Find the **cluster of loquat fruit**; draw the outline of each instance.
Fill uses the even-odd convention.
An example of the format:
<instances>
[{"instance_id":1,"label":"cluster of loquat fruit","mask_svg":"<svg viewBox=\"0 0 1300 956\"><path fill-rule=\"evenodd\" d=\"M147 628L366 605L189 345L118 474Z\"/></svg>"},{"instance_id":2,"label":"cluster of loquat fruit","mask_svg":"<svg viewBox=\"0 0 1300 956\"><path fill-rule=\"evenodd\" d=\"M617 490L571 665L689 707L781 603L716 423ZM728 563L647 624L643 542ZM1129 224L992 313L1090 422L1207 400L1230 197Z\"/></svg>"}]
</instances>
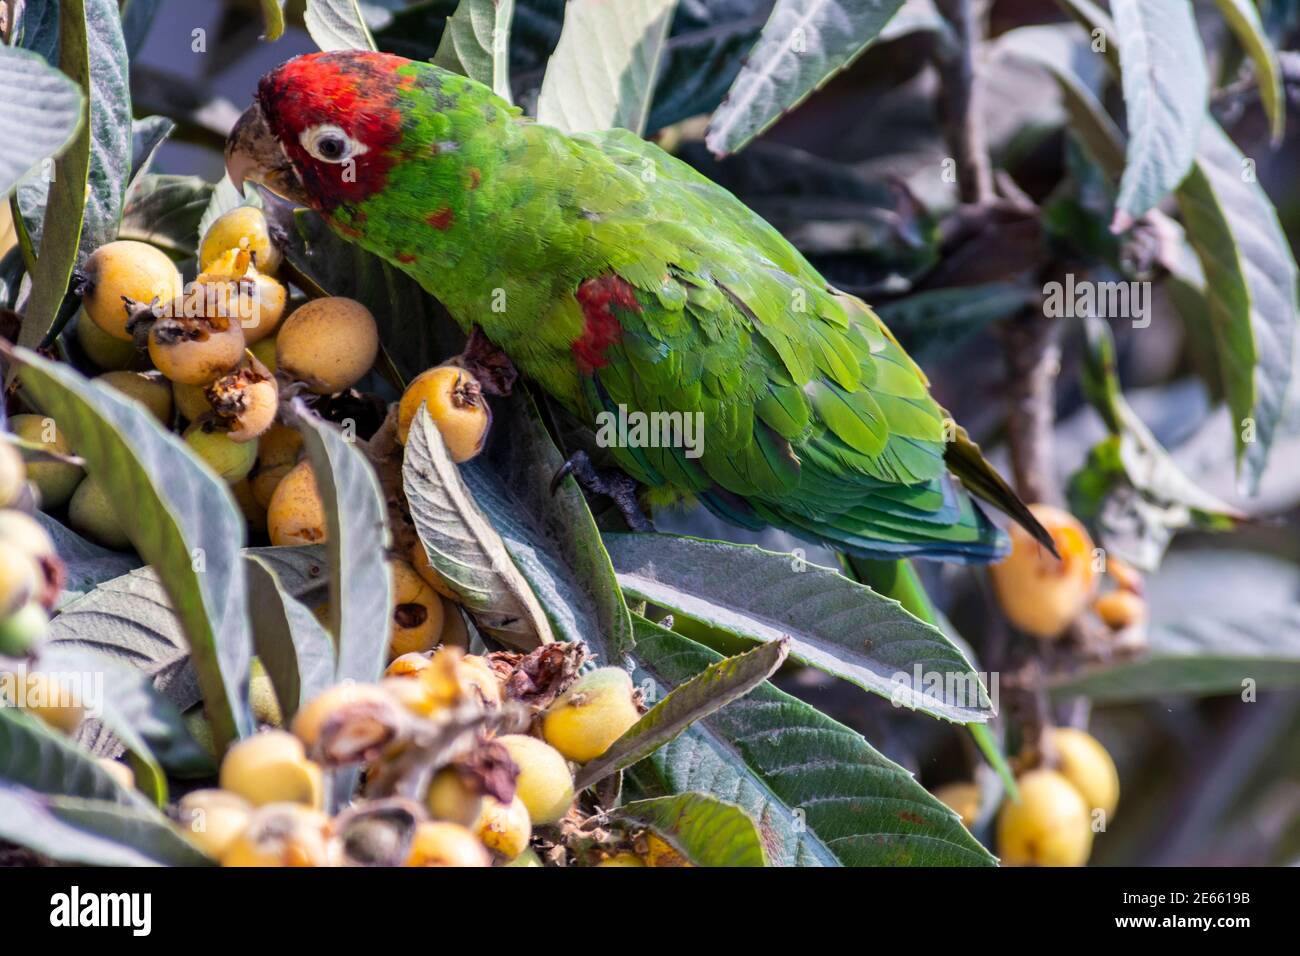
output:
<instances>
[{"instance_id":1,"label":"cluster of loquat fruit","mask_svg":"<svg viewBox=\"0 0 1300 956\"><path fill-rule=\"evenodd\" d=\"M1011 529L1012 550L1006 560L989 568L993 587L1003 613L1018 630L1044 643L1060 641L1089 610L1112 637L1113 651L1125 645L1121 642L1139 640L1146 615L1140 574L1124 562L1111 556L1102 557L1083 525L1067 511L1045 504L1030 505L1030 509L1051 535L1060 558L1053 556L1017 525ZM1079 728L1045 727L1025 770L1018 777L1019 801L1006 799L999 810L996 829L997 849L1004 866L1082 866L1090 856L1094 835L1113 815L1119 799L1119 777L1111 756L1097 739ZM937 788L934 793L971 827L981 818L982 790L973 782L957 782ZM1113 586L1097 595L1102 571Z\"/></svg>"},{"instance_id":2,"label":"cluster of loquat fruit","mask_svg":"<svg viewBox=\"0 0 1300 956\"><path fill-rule=\"evenodd\" d=\"M305 460L300 434L278 419L282 397L297 391L328 397L353 388L373 367L380 345L374 317L360 302L337 296L297 302L277 275L284 259L260 208L243 205L218 218L205 233L199 246L197 279L186 286L174 262L159 249L140 241L118 240L100 247L85 261L78 278L83 307L75 328L82 353L102 372L98 380L146 406L165 427L176 427L194 452L228 483L254 534L265 534L275 546L324 542L325 522L310 463ZM428 370L410 383L400 406L399 434L402 442L420 405L425 403L453 459L463 462L482 449L491 416L472 373L449 364ZM45 510L67 509L72 528L107 548L124 549L131 546L102 485L76 465L51 459L30 467ZM11 430L25 441L42 443L51 454L68 458L74 452L54 422L36 413L12 417ZM414 591L416 577L408 566L396 570L398 589Z\"/></svg>"},{"instance_id":3,"label":"cluster of loquat fruit","mask_svg":"<svg viewBox=\"0 0 1300 956\"><path fill-rule=\"evenodd\" d=\"M572 764L594 760L639 719L640 710L629 675L611 666L568 676L530 704L513 690L521 673L536 674L519 654L469 655L449 645L432 652L405 652L394 657L378 684L342 683L319 694L299 710L287 729L270 727L231 746L220 765L219 789L195 790L180 799L176 816L177 830L224 865L274 867L356 865L454 866L543 866L535 846L547 847L545 835L576 813ZM659 838L640 834L583 857L590 865L681 865L681 858ZM326 812L327 769L362 767L365 797L331 817ZM554 644L532 655L557 653Z\"/></svg>"}]
</instances>

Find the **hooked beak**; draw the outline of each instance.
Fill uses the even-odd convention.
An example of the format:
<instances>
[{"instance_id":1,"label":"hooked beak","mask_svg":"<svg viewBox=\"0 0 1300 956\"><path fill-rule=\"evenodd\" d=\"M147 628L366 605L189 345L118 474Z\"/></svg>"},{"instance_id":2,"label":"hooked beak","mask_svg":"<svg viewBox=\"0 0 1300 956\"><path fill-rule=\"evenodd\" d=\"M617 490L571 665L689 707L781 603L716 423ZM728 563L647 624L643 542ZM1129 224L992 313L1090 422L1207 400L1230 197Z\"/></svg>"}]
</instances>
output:
<instances>
[{"instance_id":1,"label":"hooked beak","mask_svg":"<svg viewBox=\"0 0 1300 956\"><path fill-rule=\"evenodd\" d=\"M242 193L245 181L255 182L297 205L311 206L311 200L303 188L301 181L269 126L259 104L255 103L241 115L228 136L224 153L227 174L233 185Z\"/></svg>"}]
</instances>

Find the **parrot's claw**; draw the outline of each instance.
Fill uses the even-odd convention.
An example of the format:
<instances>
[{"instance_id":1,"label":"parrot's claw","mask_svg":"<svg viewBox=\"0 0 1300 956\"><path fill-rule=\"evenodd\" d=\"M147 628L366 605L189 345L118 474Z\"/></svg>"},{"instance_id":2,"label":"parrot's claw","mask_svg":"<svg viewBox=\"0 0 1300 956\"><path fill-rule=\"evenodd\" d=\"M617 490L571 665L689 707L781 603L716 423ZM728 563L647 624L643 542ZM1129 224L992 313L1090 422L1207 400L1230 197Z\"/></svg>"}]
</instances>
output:
<instances>
[{"instance_id":1,"label":"parrot's claw","mask_svg":"<svg viewBox=\"0 0 1300 956\"><path fill-rule=\"evenodd\" d=\"M637 484L635 480L622 472L596 469L586 452L580 450L574 452L556 472L550 483L550 491L553 496L564 478L572 475L582 489L588 493L606 496L616 504L630 528L638 532L651 532L655 530L653 524L642 510L637 499Z\"/></svg>"}]
</instances>

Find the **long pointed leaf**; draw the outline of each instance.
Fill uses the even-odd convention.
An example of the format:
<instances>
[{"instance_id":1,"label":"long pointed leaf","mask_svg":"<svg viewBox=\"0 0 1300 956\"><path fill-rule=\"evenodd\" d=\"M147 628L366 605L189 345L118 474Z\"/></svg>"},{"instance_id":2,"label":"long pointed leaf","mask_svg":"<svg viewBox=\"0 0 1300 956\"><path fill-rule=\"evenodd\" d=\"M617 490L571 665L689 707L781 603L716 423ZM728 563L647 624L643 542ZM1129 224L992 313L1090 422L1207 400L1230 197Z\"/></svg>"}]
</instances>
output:
<instances>
[{"instance_id":1,"label":"long pointed leaf","mask_svg":"<svg viewBox=\"0 0 1300 956\"><path fill-rule=\"evenodd\" d=\"M773 641L789 635L791 658L823 670L900 704L960 723L979 722L991 717L990 701L965 658L940 630L908 614L900 604L830 569L755 547L662 534L607 534L606 543L625 593L670 609L748 640ZM942 690L932 688L931 675L941 675ZM924 679L914 680L919 669Z\"/></svg>"},{"instance_id":2,"label":"long pointed leaf","mask_svg":"<svg viewBox=\"0 0 1300 956\"><path fill-rule=\"evenodd\" d=\"M709 149L719 157L738 151L847 66L874 41L903 4L903 0L778 0L760 37L722 105L713 115L706 139Z\"/></svg>"},{"instance_id":3,"label":"long pointed leaf","mask_svg":"<svg viewBox=\"0 0 1300 956\"><path fill-rule=\"evenodd\" d=\"M993 865L994 859L963 827L956 815L921 787L908 772L876 752L862 736L767 683L694 724L684 733L627 772L635 778L650 777L658 793L703 790L741 806L758 825L772 865ZM682 636L637 617L636 679L667 689L685 683L722 656Z\"/></svg>"},{"instance_id":4,"label":"long pointed leaf","mask_svg":"<svg viewBox=\"0 0 1300 956\"><path fill-rule=\"evenodd\" d=\"M632 765L674 739L696 721L741 697L766 680L778 669L788 654L788 641L780 640L714 663L701 673L673 690L646 713L601 756L585 765L575 777L575 789L581 791L609 775Z\"/></svg>"},{"instance_id":5,"label":"long pointed leaf","mask_svg":"<svg viewBox=\"0 0 1300 956\"><path fill-rule=\"evenodd\" d=\"M326 546L330 576L330 629L337 643L336 680L375 681L382 675L387 653L392 606L391 583L387 562L389 539L386 503L375 472L365 455L333 426L321 420L296 399L294 423L303 438L326 515L328 540Z\"/></svg>"},{"instance_id":6,"label":"long pointed leaf","mask_svg":"<svg viewBox=\"0 0 1300 956\"><path fill-rule=\"evenodd\" d=\"M1119 53L1129 136L1126 168L1120 184L1113 230L1123 231L1175 189L1191 169L1206 114L1209 86L1205 57L1192 7L1188 0L1113 0L1111 7L1120 43Z\"/></svg>"},{"instance_id":7,"label":"long pointed leaf","mask_svg":"<svg viewBox=\"0 0 1300 956\"><path fill-rule=\"evenodd\" d=\"M121 521L138 553L157 571L183 629L203 691L205 705L220 747L253 730L246 696L250 655L245 582L239 553L247 526L226 485L195 457L180 438L165 431L143 406L99 382L88 381L68 366L46 360L20 348L14 354L23 365L20 378L34 401L66 432L90 473L106 484L110 498L122 508Z\"/></svg>"}]
</instances>

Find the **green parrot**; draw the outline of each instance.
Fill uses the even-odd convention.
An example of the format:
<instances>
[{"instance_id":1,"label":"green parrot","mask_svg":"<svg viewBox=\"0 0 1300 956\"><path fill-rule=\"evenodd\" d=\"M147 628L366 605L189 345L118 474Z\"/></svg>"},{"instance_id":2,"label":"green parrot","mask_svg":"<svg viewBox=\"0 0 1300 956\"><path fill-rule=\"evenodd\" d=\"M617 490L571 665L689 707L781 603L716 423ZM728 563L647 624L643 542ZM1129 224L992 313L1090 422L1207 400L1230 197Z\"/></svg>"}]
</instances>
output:
<instances>
[{"instance_id":1,"label":"green parrot","mask_svg":"<svg viewBox=\"0 0 1300 956\"><path fill-rule=\"evenodd\" d=\"M352 51L300 55L261 78L255 101L230 134L226 150L227 172L237 187L250 180L321 214L335 231L409 274L440 301L467 332L477 329L525 376L594 430L615 417L677 412L701 426L696 443L624 442L608 449L621 469L641 484L696 499L725 520L754 530L770 525L858 557L883 560L918 557L985 563L1005 555L1008 538L981 512L968 490L1012 515L1051 548L1050 537L930 395L926 378L867 304L832 287L786 239L730 193L661 149L624 129L572 135L533 121L478 82L425 63L380 53ZM572 470L591 487L608 491L585 459L574 458Z\"/></svg>"}]
</instances>

